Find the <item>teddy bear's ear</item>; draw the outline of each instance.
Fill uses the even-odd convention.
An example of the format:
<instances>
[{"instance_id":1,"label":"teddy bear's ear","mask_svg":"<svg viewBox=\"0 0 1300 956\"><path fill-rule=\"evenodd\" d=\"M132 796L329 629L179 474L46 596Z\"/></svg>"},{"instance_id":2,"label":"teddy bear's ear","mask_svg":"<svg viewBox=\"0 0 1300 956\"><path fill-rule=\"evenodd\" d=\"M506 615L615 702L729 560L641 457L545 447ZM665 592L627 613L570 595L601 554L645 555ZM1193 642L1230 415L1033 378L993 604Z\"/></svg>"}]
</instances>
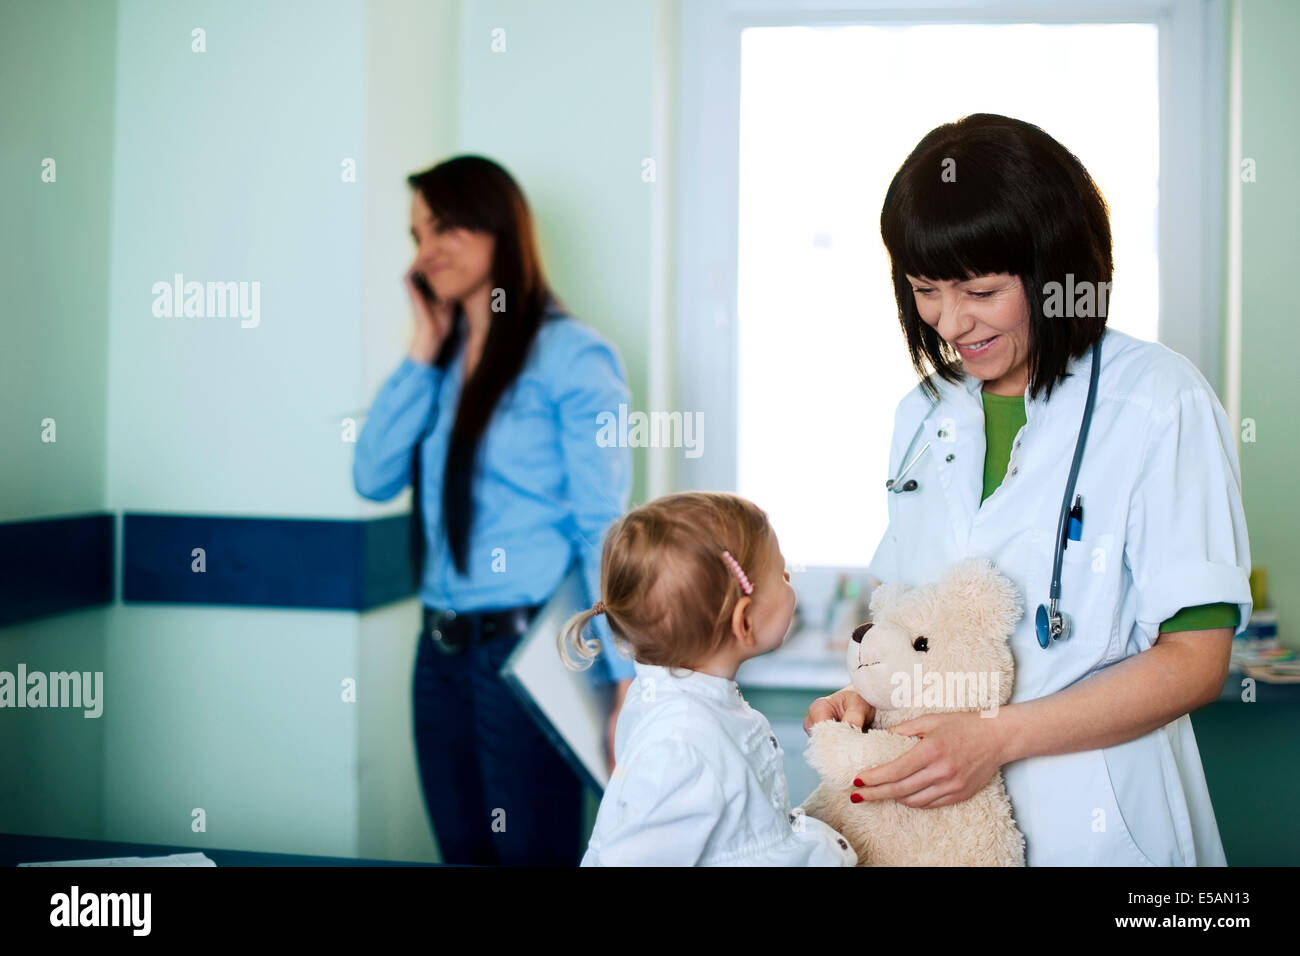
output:
<instances>
[{"instance_id":1,"label":"teddy bear's ear","mask_svg":"<svg viewBox=\"0 0 1300 956\"><path fill-rule=\"evenodd\" d=\"M883 583L876 586L872 592L869 604L869 610L873 620L878 618L888 613L889 609L910 587L900 584L887 584Z\"/></svg>"},{"instance_id":2,"label":"teddy bear's ear","mask_svg":"<svg viewBox=\"0 0 1300 956\"><path fill-rule=\"evenodd\" d=\"M939 585L940 600L950 606L963 608L977 620L980 630L988 637L1009 637L1022 613L1021 600L1015 585L995 568L991 561L983 557L965 558L951 566Z\"/></svg>"}]
</instances>

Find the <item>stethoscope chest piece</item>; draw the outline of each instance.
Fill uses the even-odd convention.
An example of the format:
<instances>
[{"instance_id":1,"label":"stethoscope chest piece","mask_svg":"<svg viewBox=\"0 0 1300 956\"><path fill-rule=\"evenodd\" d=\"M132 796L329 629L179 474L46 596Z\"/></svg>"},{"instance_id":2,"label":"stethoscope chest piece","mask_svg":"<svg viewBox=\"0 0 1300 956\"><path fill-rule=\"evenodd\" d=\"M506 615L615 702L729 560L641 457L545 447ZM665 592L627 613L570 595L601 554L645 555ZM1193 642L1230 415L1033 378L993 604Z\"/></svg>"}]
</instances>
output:
<instances>
[{"instance_id":1,"label":"stethoscope chest piece","mask_svg":"<svg viewBox=\"0 0 1300 956\"><path fill-rule=\"evenodd\" d=\"M1060 613L1056 606L1057 600L1052 600L1050 609L1045 605L1040 604L1037 609L1035 623L1038 642L1042 648L1047 648L1051 640L1058 640L1067 638L1069 634L1069 619Z\"/></svg>"}]
</instances>

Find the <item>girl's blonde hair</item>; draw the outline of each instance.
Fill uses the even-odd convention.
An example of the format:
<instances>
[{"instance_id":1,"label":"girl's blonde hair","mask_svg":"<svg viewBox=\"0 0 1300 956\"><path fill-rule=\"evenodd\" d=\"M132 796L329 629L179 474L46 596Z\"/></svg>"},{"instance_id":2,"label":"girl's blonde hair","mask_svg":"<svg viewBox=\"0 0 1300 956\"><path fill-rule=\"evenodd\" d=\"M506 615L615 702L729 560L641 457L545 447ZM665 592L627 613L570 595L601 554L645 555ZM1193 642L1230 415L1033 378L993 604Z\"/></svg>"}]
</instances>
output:
<instances>
[{"instance_id":1,"label":"girl's blonde hair","mask_svg":"<svg viewBox=\"0 0 1300 956\"><path fill-rule=\"evenodd\" d=\"M641 663L671 667L688 666L720 649L730 638L730 620L737 601L746 595L722 555L728 550L752 582L761 578L775 536L765 512L748 500L729 493L689 491L660 497L621 516L608 529L603 545L601 571L603 609L619 649ZM600 641L582 639L582 630L600 609L599 605L574 615L563 627L556 642L562 658L571 669L587 668L601 651Z\"/></svg>"}]
</instances>

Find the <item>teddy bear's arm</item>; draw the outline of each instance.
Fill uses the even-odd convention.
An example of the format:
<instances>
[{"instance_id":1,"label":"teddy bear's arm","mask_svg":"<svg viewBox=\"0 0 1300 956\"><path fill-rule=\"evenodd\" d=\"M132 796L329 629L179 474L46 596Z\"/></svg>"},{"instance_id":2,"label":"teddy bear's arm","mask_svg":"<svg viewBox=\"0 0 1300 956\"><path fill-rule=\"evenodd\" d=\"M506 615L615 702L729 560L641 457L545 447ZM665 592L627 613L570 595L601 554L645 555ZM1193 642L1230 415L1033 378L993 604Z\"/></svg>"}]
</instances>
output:
<instances>
[{"instance_id":1,"label":"teddy bear's arm","mask_svg":"<svg viewBox=\"0 0 1300 956\"><path fill-rule=\"evenodd\" d=\"M808 764L817 771L825 784L835 787L850 788L855 775L862 771L889 762L907 751L917 742L917 738L904 736L885 730L873 729L863 732L839 721L825 721L814 725L805 755Z\"/></svg>"}]
</instances>

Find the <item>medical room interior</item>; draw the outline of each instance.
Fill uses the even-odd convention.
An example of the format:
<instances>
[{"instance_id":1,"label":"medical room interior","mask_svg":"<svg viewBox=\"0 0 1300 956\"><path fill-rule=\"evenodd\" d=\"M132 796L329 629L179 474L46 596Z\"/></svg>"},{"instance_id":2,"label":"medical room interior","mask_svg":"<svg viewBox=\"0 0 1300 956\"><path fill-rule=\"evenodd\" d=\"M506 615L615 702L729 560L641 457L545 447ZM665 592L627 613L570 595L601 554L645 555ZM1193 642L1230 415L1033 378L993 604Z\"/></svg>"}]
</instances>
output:
<instances>
[{"instance_id":1,"label":"medical room interior","mask_svg":"<svg viewBox=\"0 0 1300 956\"><path fill-rule=\"evenodd\" d=\"M809 702L846 685L844 651L877 583L867 570L885 527L894 407L917 382L900 327L879 215L889 179L927 130L975 112L1004 113L1038 125L1080 157L1108 199L1116 272L1108 325L1187 356L1214 390L1234 431L1250 548L1252 616L1236 637L1223 695L1190 715L1229 866L1300 864L1300 580L1300 377L1287 357L1300 242L1299 4L1289 0L1133 0L1121 3L823 3L801 0L0 0L0 202L5 224L0 364L0 674L102 674L96 708L28 706L0 693L0 840L5 864L55 858L231 851L286 865L304 859L441 862L421 792L410 688L422 612L407 560L410 488L382 503L357 494L352 464L369 406L411 344L411 174L458 154L489 156L511 172L528 198L548 280L574 315L618 348L634 411L676 414L688 423L681 441L633 444L630 507L687 488L729 490L761 504L777 529L799 603L781 649L742 663L735 680L780 740L792 804L818 785L804 757ZM214 280L256 289L255 308L228 316L160 314L157 287ZM589 784L583 799L589 833L602 795ZM195 573L194 542L206 542L206 574Z\"/></svg>"}]
</instances>

